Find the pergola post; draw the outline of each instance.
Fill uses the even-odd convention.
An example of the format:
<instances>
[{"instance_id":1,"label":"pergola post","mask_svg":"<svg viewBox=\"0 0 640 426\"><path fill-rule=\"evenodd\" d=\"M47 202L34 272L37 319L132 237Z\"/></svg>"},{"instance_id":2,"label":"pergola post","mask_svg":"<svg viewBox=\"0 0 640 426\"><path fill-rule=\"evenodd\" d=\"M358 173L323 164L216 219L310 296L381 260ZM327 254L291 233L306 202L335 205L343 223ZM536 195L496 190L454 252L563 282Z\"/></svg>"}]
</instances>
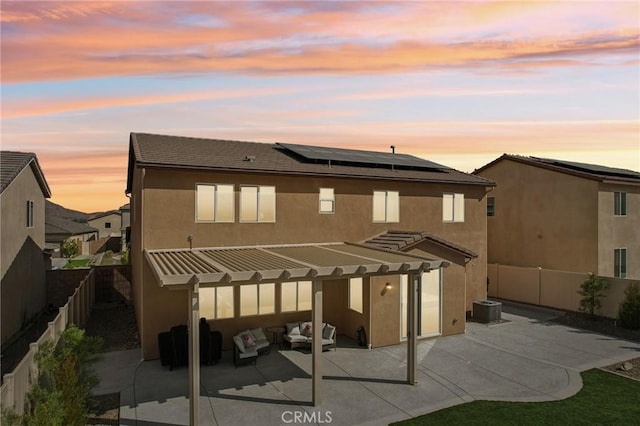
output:
<instances>
[{"instance_id":1,"label":"pergola post","mask_svg":"<svg viewBox=\"0 0 640 426\"><path fill-rule=\"evenodd\" d=\"M312 284L312 406L320 406L322 399L322 374L321 370L322 350L322 331L323 291L323 284L322 280L314 280Z\"/></svg>"},{"instance_id":2,"label":"pergola post","mask_svg":"<svg viewBox=\"0 0 640 426\"><path fill-rule=\"evenodd\" d=\"M199 321L199 279L194 275L188 286L189 318L189 376L190 425L195 426L199 425L199 390L200 378Z\"/></svg>"},{"instance_id":3,"label":"pergola post","mask_svg":"<svg viewBox=\"0 0 640 426\"><path fill-rule=\"evenodd\" d=\"M420 287L421 274L410 274L408 278L408 298L407 321L407 383L413 385L416 383L417 357L418 311L418 290Z\"/></svg>"}]
</instances>

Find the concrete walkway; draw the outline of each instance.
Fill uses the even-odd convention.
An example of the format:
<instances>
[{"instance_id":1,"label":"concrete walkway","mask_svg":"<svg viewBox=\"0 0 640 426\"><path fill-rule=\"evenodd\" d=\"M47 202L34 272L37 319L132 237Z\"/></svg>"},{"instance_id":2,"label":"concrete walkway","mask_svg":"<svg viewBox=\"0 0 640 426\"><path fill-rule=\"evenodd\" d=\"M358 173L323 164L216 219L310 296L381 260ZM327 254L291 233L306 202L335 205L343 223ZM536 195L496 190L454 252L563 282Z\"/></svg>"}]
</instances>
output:
<instances>
[{"instance_id":1,"label":"concrete walkway","mask_svg":"<svg viewBox=\"0 0 640 426\"><path fill-rule=\"evenodd\" d=\"M568 327L547 321L553 316L552 312L509 309L505 307L502 318L509 322L490 326L468 322L466 334L421 341L418 348L418 384L411 386L406 384L406 346L401 345L368 350L339 343L338 351L324 352L323 404L318 407L311 406L311 354L274 348L269 355L259 358L256 366L233 367L231 352L225 353L220 364L201 368L200 420L202 425L272 425L308 423L340 425L366 424L384 425L476 399L520 401L547 401L567 398L580 390L582 383L579 372L640 356L640 344ZM121 425L187 425L189 420L187 367L170 372L157 361L140 362L138 350L108 354L97 369L103 381L95 394L121 391Z\"/></svg>"}]
</instances>

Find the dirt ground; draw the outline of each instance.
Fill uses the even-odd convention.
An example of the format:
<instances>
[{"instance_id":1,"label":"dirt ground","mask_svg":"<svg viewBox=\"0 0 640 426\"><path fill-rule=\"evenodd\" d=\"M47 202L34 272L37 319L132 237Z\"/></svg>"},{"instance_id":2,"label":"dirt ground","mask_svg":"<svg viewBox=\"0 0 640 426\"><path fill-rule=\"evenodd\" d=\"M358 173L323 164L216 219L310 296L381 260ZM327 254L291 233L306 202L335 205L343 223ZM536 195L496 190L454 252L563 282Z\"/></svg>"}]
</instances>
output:
<instances>
[{"instance_id":1,"label":"dirt ground","mask_svg":"<svg viewBox=\"0 0 640 426\"><path fill-rule=\"evenodd\" d=\"M104 341L102 352L107 352L133 349L139 347L139 339L135 316L131 303L96 304L93 309L91 316L85 327L87 335L101 337Z\"/></svg>"},{"instance_id":2,"label":"dirt ground","mask_svg":"<svg viewBox=\"0 0 640 426\"><path fill-rule=\"evenodd\" d=\"M133 307L127 303L116 303L114 304L101 304L94 306L91 317L85 328L87 335L101 337L104 341L101 352L108 352L139 348L139 338ZM89 404L91 414L87 420L87 424L94 425L119 425L119 417L120 397L119 393L90 397Z\"/></svg>"}]
</instances>

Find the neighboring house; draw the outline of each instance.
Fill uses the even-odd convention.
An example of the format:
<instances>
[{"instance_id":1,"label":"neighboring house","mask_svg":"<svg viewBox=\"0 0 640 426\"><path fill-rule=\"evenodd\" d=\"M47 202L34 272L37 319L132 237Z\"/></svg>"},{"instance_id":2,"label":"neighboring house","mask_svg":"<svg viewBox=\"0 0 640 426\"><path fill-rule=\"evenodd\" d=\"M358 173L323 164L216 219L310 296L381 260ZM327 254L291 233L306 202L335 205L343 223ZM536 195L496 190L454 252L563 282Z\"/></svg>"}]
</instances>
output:
<instances>
[{"instance_id":1,"label":"neighboring house","mask_svg":"<svg viewBox=\"0 0 640 426\"><path fill-rule=\"evenodd\" d=\"M488 196L488 236L489 262L506 265L525 266L596 274L605 276L640 279L640 173L632 171L602 166L549 159L505 154L473 173L494 181L498 186Z\"/></svg>"},{"instance_id":2,"label":"neighboring house","mask_svg":"<svg viewBox=\"0 0 640 426\"><path fill-rule=\"evenodd\" d=\"M45 277L46 261L43 251L45 247L45 199L52 195L35 154L18 152L0 151L0 176L1 242L0 251L1 273L1 340L3 344L29 321L39 314L45 306Z\"/></svg>"},{"instance_id":3,"label":"neighboring house","mask_svg":"<svg viewBox=\"0 0 640 426\"><path fill-rule=\"evenodd\" d=\"M73 239L77 241L79 249L79 254L91 254L90 243L98 239L98 230L89 226L85 223L78 222L67 218L51 216L45 217L45 224L46 234L45 238L48 245L52 247L57 247L58 257L60 257L60 250L62 243L68 239Z\"/></svg>"},{"instance_id":4,"label":"neighboring house","mask_svg":"<svg viewBox=\"0 0 640 426\"><path fill-rule=\"evenodd\" d=\"M231 347L233 335L248 328L275 325L311 317L312 279L323 276L323 320L337 326L338 333L353 337L358 327L363 326L373 347L400 343L406 336L408 278L398 271L414 272L406 259L433 259L423 276L419 296L419 336L447 335L465 332L465 315L472 310L473 301L486 298L486 192L494 185L491 181L408 155L279 144L253 143L131 133L126 193L131 194L131 247L134 300L144 359L158 357L157 334L188 320L187 287L199 281L200 314L212 322L212 327L223 332L225 348ZM399 270L394 269L397 265L376 260L383 256L405 262ZM358 267L336 267L346 262L366 262Z\"/></svg>"},{"instance_id":5,"label":"neighboring house","mask_svg":"<svg viewBox=\"0 0 640 426\"><path fill-rule=\"evenodd\" d=\"M121 216L121 248L120 252L124 252L129 248L130 234L130 203L127 203L119 208Z\"/></svg>"},{"instance_id":6,"label":"neighboring house","mask_svg":"<svg viewBox=\"0 0 640 426\"><path fill-rule=\"evenodd\" d=\"M118 210L114 210L94 215L87 220L88 225L98 230L99 238L114 237L120 237L122 224L121 217L121 212Z\"/></svg>"}]
</instances>

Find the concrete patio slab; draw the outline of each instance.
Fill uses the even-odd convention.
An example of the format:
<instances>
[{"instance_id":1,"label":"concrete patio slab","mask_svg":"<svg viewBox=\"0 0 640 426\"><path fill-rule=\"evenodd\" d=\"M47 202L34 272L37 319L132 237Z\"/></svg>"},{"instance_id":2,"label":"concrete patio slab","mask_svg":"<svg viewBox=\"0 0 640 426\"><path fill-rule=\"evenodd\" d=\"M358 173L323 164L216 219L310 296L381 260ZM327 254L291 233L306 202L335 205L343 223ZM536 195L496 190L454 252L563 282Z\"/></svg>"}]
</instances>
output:
<instances>
[{"instance_id":1,"label":"concrete patio slab","mask_svg":"<svg viewBox=\"0 0 640 426\"><path fill-rule=\"evenodd\" d=\"M561 399L574 395L582 386L580 371L640 356L640 344L568 327L552 322L553 311L520 308L502 313L507 322L497 325L468 323L466 334L419 341L417 382L414 386L406 384L406 345L399 345L369 350L338 342L338 350L323 353L323 400L321 406L311 407L311 354L274 348L270 354L259 358L256 364L234 368L230 352L224 354L219 364L201 368L200 420L202 425L272 425L309 423L340 425L384 425L476 399L524 401L545 401ZM121 392L121 425L187 425L189 420L188 370L183 368L170 372L157 361L139 363L139 352L109 354L97 368L104 381L95 393Z\"/></svg>"}]
</instances>

